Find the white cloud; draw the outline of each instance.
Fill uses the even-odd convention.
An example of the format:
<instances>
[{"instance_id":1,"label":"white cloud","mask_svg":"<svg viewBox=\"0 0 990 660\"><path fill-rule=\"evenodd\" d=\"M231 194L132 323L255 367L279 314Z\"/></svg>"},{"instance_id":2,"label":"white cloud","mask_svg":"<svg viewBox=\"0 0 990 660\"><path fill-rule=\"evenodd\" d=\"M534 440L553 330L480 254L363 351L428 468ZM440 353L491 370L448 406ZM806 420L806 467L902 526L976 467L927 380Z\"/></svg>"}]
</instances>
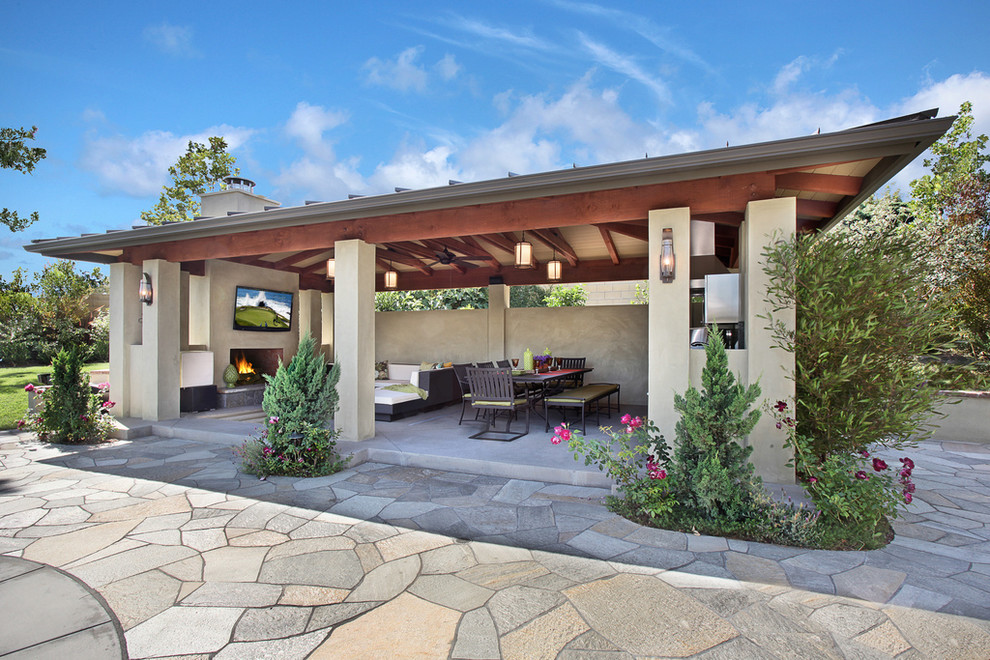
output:
<instances>
[{"instance_id":1,"label":"white cloud","mask_svg":"<svg viewBox=\"0 0 990 660\"><path fill-rule=\"evenodd\" d=\"M796 58L782 68L778 73L772 85L772 90L777 93L784 93L793 83L797 81L801 74L808 70L810 62L807 57L802 55Z\"/></svg>"},{"instance_id":2,"label":"white cloud","mask_svg":"<svg viewBox=\"0 0 990 660\"><path fill-rule=\"evenodd\" d=\"M144 39L166 54L179 57L194 58L203 56L193 44L193 31L191 27L174 25L164 22L159 25L149 26L144 29L143 34Z\"/></svg>"},{"instance_id":3,"label":"white cloud","mask_svg":"<svg viewBox=\"0 0 990 660\"><path fill-rule=\"evenodd\" d=\"M379 164L371 178L371 185L375 190L390 191L397 187L404 188L419 189L447 185L450 179L461 180L462 172L449 161L454 149L447 144L428 149L423 145L412 146L404 143L389 162Z\"/></svg>"},{"instance_id":4,"label":"white cloud","mask_svg":"<svg viewBox=\"0 0 990 660\"><path fill-rule=\"evenodd\" d=\"M104 193L121 193L132 196L141 197L156 194L168 179L167 169L184 153L190 141L206 143L209 137L224 137L227 143L228 152L234 151L248 140L255 131L241 127L233 127L225 124L208 128L196 134L179 136L167 131L148 131L134 138L121 135L99 136L95 134L88 136L80 160L80 167L95 174Z\"/></svg>"},{"instance_id":5,"label":"white cloud","mask_svg":"<svg viewBox=\"0 0 990 660\"><path fill-rule=\"evenodd\" d=\"M345 123L349 117L347 112L331 110L302 101L298 103L296 107L286 124L285 131L291 137L297 140L304 150L309 154L318 156L324 159L333 159L333 153L331 144L323 139L324 133Z\"/></svg>"},{"instance_id":6,"label":"white cloud","mask_svg":"<svg viewBox=\"0 0 990 660\"><path fill-rule=\"evenodd\" d=\"M376 57L372 57L365 63L364 68L368 73L368 81L373 84L389 87L402 91L410 91L425 92L427 86L428 72L415 62L424 50L424 46L415 46L402 51L395 60L382 60Z\"/></svg>"},{"instance_id":7,"label":"white cloud","mask_svg":"<svg viewBox=\"0 0 990 660\"><path fill-rule=\"evenodd\" d=\"M453 55L448 53L436 63L435 68L444 81L449 81L456 77L462 68L456 61Z\"/></svg>"},{"instance_id":8,"label":"white cloud","mask_svg":"<svg viewBox=\"0 0 990 660\"><path fill-rule=\"evenodd\" d=\"M597 62L622 74L642 84L652 91L662 103L670 103L671 99L669 90L664 82L646 72L633 58L617 53L606 46L592 40L582 33L578 33L582 44Z\"/></svg>"}]
</instances>

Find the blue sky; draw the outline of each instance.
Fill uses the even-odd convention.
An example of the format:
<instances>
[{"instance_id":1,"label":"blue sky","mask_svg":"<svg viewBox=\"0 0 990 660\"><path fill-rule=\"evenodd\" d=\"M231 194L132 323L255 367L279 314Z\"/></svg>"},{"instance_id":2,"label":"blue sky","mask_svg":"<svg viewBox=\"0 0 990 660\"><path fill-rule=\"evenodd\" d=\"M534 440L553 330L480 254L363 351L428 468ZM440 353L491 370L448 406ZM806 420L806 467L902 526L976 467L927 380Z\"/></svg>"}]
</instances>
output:
<instances>
[{"instance_id":1,"label":"blue sky","mask_svg":"<svg viewBox=\"0 0 990 660\"><path fill-rule=\"evenodd\" d=\"M23 233L0 228L0 275L7 277L15 267L39 271L46 261L21 249L31 239L130 227L156 200L171 165L190 141L223 134L244 175L258 182L255 191L288 205L391 190L394 186L415 188L547 170L768 140L841 129L936 106L952 115L964 99L974 102L978 131L990 134L990 49L984 33L990 21L990 2L881 2L779 3L511 1L495 3L386 2L92 3L7 0L3 12L6 26L0 48L0 126L39 126L36 143L49 151L32 175L0 170L0 206L40 212L41 220ZM919 162L897 180L902 187L921 171Z\"/></svg>"}]
</instances>

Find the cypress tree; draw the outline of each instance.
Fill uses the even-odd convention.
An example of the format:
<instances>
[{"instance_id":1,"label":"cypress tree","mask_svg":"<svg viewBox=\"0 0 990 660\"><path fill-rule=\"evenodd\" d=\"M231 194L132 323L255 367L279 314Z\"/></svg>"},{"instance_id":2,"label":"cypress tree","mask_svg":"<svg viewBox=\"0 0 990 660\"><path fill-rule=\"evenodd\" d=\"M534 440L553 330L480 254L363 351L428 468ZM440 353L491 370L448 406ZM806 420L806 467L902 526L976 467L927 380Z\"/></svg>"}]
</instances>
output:
<instances>
[{"instance_id":1,"label":"cypress tree","mask_svg":"<svg viewBox=\"0 0 990 660\"><path fill-rule=\"evenodd\" d=\"M265 391L262 406L266 416L266 426L269 438L274 444L283 441L290 435L300 432L304 424L323 426L334 416L338 406L338 395L336 389L339 378L339 362L328 373L323 355L317 351L315 339L307 332L300 342L297 352L288 365L280 364L275 376L265 375L268 386Z\"/></svg>"}]
</instances>

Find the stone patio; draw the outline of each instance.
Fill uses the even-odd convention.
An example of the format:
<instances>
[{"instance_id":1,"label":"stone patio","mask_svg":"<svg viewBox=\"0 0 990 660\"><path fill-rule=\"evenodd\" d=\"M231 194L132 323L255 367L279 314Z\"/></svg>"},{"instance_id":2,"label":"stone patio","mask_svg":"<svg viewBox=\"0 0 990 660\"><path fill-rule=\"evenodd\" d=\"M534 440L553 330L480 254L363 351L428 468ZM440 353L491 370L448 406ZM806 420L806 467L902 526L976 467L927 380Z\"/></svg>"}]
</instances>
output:
<instances>
[{"instance_id":1,"label":"stone patio","mask_svg":"<svg viewBox=\"0 0 990 660\"><path fill-rule=\"evenodd\" d=\"M206 657L351 657L380 653L468 658L507 657L897 657L987 657L990 647L990 448L978 444L928 442L915 452L917 497L890 547L868 553L811 551L643 528L609 513L601 503L605 489L365 462L339 474L318 479L256 478L239 472L231 447L202 441L152 436L101 447L48 446L12 433L0 447L0 552L55 567L99 592L119 621L131 658L200 655Z\"/></svg>"}]
</instances>

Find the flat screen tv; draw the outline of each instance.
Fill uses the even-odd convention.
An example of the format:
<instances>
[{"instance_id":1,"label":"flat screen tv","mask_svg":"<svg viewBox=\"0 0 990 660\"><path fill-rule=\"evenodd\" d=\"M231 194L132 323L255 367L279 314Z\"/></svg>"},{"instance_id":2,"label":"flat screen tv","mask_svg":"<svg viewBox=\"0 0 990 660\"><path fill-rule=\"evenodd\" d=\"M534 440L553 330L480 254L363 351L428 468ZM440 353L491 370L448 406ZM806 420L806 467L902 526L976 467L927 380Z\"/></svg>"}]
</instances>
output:
<instances>
[{"instance_id":1,"label":"flat screen tv","mask_svg":"<svg viewBox=\"0 0 990 660\"><path fill-rule=\"evenodd\" d=\"M278 332L291 330L292 299L294 294L288 292L282 292L241 286L237 286L236 291L233 329L238 330Z\"/></svg>"}]
</instances>

